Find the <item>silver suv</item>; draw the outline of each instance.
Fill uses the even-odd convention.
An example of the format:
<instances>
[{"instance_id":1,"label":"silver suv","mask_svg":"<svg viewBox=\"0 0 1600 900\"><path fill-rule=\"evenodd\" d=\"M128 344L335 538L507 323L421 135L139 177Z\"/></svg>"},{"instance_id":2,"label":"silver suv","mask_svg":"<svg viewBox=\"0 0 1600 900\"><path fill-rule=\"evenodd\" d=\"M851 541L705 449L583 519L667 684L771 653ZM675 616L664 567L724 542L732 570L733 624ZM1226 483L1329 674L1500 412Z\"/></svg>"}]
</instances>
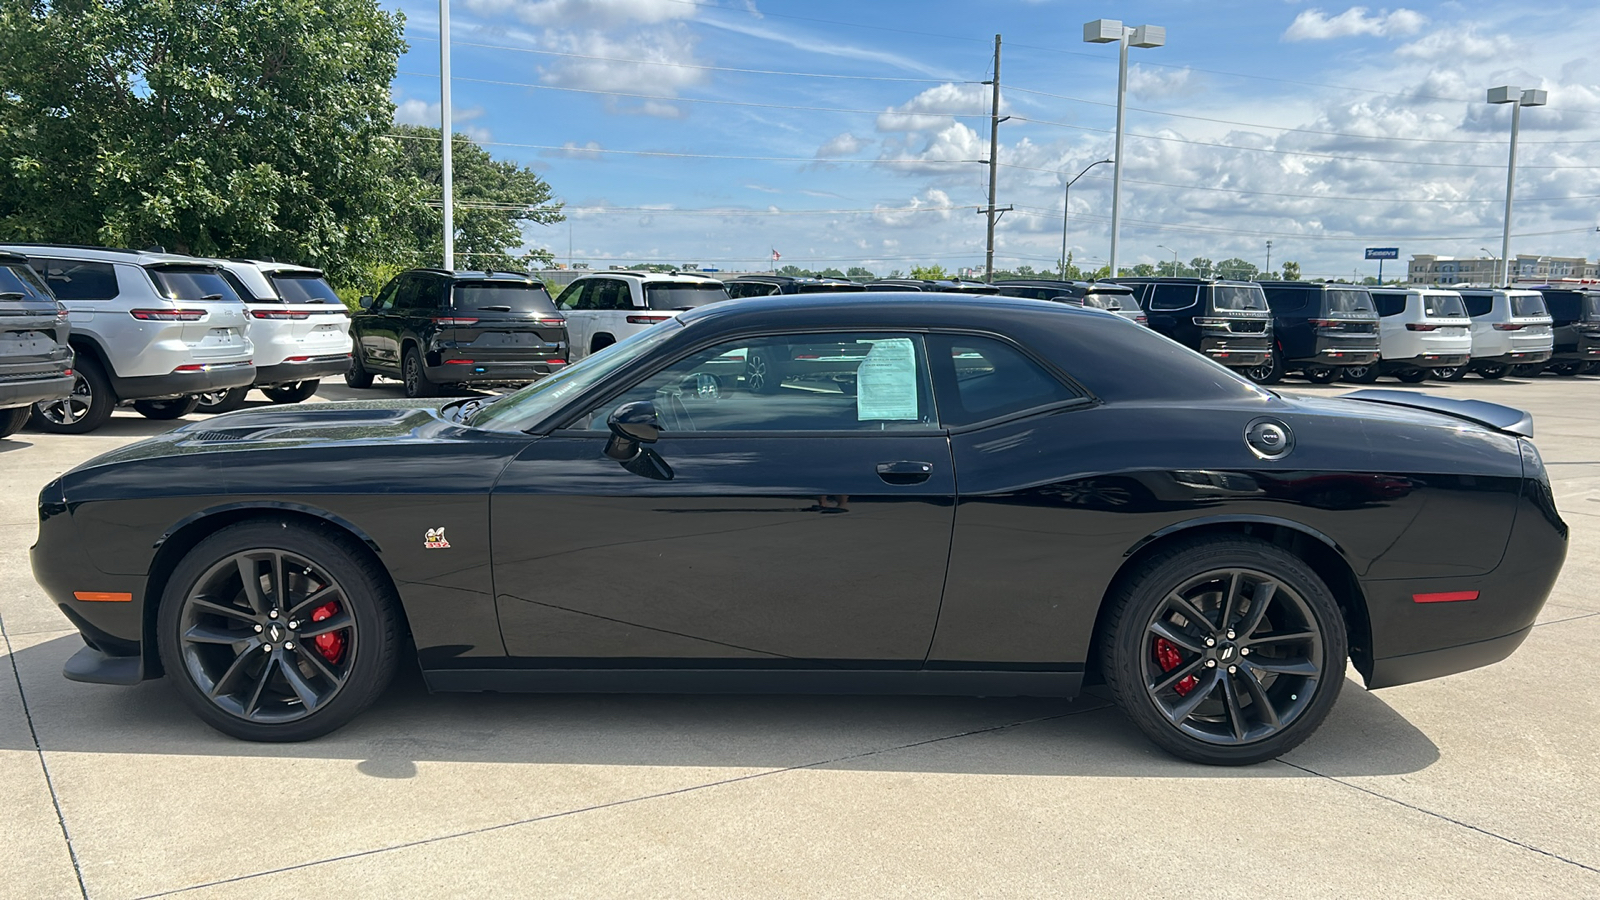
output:
<instances>
[{"instance_id":1,"label":"silver suv","mask_svg":"<svg viewBox=\"0 0 1600 900\"><path fill-rule=\"evenodd\" d=\"M314 395L322 378L345 375L351 364L350 314L319 269L276 262L241 260L204 260L219 267L220 271L246 303L249 317L247 333L254 348L255 387L274 403L298 403ZM242 407L251 385L201 393L200 412L221 413Z\"/></svg>"},{"instance_id":2,"label":"silver suv","mask_svg":"<svg viewBox=\"0 0 1600 900\"><path fill-rule=\"evenodd\" d=\"M71 347L76 353L73 393L64 400L38 402L33 413L34 428L57 433L85 433L100 427L120 402L131 401L138 412L152 419L175 419L195 410L200 392L250 385L255 379L251 344L246 334L246 306L214 265L185 256L163 253L63 245L0 244L0 250L24 255L69 313Z\"/></svg>"},{"instance_id":3,"label":"silver suv","mask_svg":"<svg viewBox=\"0 0 1600 900\"><path fill-rule=\"evenodd\" d=\"M619 270L582 276L571 282L561 295L557 303L566 319L571 359L575 360L622 340L657 323L675 318L680 312L712 302L729 299L723 283L716 279L699 275L646 273Z\"/></svg>"}]
</instances>

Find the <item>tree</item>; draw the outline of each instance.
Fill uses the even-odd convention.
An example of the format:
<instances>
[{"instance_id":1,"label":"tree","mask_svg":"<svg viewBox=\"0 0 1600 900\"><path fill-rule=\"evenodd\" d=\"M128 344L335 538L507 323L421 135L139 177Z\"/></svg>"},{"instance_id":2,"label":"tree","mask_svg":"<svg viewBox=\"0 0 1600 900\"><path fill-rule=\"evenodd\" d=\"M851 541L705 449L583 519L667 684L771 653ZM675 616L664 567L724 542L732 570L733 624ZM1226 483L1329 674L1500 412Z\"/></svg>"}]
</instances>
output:
<instances>
[{"instance_id":1,"label":"tree","mask_svg":"<svg viewBox=\"0 0 1600 900\"><path fill-rule=\"evenodd\" d=\"M1245 260L1236 257L1228 259L1216 264L1216 275L1221 278L1235 280L1249 281L1255 278L1259 270L1255 265Z\"/></svg>"},{"instance_id":2,"label":"tree","mask_svg":"<svg viewBox=\"0 0 1600 900\"><path fill-rule=\"evenodd\" d=\"M810 270L805 269L792 264L783 266L777 270L777 274L786 276L797 277L813 277L814 273Z\"/></svg>"},{"instance_id":3,"label":"tree","mask_svg":"<svg viewBox=\"0 0 1600 900\"><path fill-rule=\"evenodd\" d=\"M1196 271L1197 277L1209 277L1215 274L1212 260L1201 257L1195 257L1190 262L1190 266Z\"/></svg>"},{"instance_id":4,"label":"tree","mask_svg":"<svg viewBox=\"0 0 1600 900\"><path fill-rule=\"evenodd\" d=\"M931 265L925 267L921 266L913 267L911 271L910 278L917 279L940 280L946 279L949 277L941 265Z\"/></svg>"},{"instance_id":5,"label":"tree","mask_svg":"<svg viewBox=\"0 0 1600 900\"><path fill-rule=\"evenodd\" d=\"M854 278L875 278L874 273L863 267L850 267L847 271L847 277Z\"/></svg>"},{"instance_id":6,"label":"tree","mask_svg":"<svg viewBox=\"0 0 1600 900\"><path fill-rule=\"evenodd\" d=\"M526 242L522 227L526 223L546 225L565 220L559 205L550 203L551 187L532 170L510 161L497 160L465 135L453 134L453 172L455 248L458 268L525 271L554 259L547 250L520 250ZM439 128L402 125L392 128L396 150L392 179L403 200L402 216L394 223L397 261L404 266L440 266L443 257L442 204L442 142Z\"/></svg>"},{"instance_id":7,"label":"tree","mask_svg":"<svg viewBox=\"0 0 1600 900\"><path fill-rule=\"evenodd\" d=\"M1283 265L1283 269L1282 276L1284 280L1291 281L1298 281L1301 276L1301 272L1299 263L1294 261L1286 261Z\"/></svg>"},{"instance_id":8,"label":"tree","mask_svg":"<svg viewBox=\"0 0 1600 900\"><path fill-rule=\"evenodd\" d=\"M1138 277L1149 277L1156 275L1156 269L1154 265L1146 263L1142 263L1134 266L1129 274Z\"/></svg>"},{"instance_id":9,"label":"tree","mask_svg":"<svg viewBox=\"0 0 1600 900\"><path fill-rule=\"evenodd\" d=\"M393 146L381 137L392 128L393 105L388 94L402 44L402 16L383 10L375 0L102 0L94 3L8 0L0 8L0 232L14 239L136 246L158 244L180 252L278 258L322 266L337 280L382 262L391 250L388 224L408 198L391 185Z\"/></svg>"}]
</instances>

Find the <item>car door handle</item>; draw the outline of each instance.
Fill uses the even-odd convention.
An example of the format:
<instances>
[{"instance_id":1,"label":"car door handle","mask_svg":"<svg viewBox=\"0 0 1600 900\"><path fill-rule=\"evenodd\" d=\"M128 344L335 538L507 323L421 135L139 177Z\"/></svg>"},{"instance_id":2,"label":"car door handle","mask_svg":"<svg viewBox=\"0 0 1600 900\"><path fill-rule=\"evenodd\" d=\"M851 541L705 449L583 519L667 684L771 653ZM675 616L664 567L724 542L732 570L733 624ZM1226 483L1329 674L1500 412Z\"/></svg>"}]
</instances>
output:
<instances>
[{"instance_id":1,"label":"car door handle","mask_svg":"<svg viewBox=\"0 0 1600 900\"><path fill-rule=\"evenodd\" d=\"M880 463L876 467L877 473L884 482L894 485L913 485L925 482L930 478L933 468L932 463L919 461L896 461Z\"/></svg>"}]
</instances>

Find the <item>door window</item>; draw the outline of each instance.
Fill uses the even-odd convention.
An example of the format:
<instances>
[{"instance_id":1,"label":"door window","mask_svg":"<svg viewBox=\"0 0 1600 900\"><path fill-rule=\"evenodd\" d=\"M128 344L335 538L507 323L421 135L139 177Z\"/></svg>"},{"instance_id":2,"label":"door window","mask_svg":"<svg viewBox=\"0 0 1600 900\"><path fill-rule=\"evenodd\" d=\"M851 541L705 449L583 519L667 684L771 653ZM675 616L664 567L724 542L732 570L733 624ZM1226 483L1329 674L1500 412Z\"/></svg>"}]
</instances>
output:
<instances>
[{"instance_id":1,"label":"door window","mask_svg":"<svg viewBox=\"0 0 1600 900\"><path fill-rule=\"evenodd\" d=\"M632 310L633 306L629 287L626 283L616 279L604 279L595 283L591 290L592 308L600 310Z\"/></svg>"},{"instance_id":2,"label":"door window","mask_svg":"<svg viewBox=\"0 0 1600 900\"><path fill-rule=\"evenodd\" d=\"M1197 286L1189 285L1159 284L1154 286L1150 301L1149 309L1153 311L1166 311L1186 309L1196 304Z\"/></svg>"},{"instance_id":3,"label":"door window","mask_svg":"<svg viewBox=\"0 0 1600 900\"><path fill-rule=\"evenodd\" d=\"M1082 398L1081 393L1065 384L1013 346L992 338L954 335L930 335L927 348L939 382L940 420L947 426L958 427Z\"/></svg>"},{"instance_id":4,"label":"door window","mask_svg":"<svg viewBox=\"0 0 1600 900\"><path fill-rule=\"evenodd\" d=\"M594 282L590 281L580 281L569 285L560 296L558 305L564 310L586 310L592 308L591 301L592 294L591 289Z\"/></svg>"},{"instance_id":5,"label":"door window","mask_svg":"<svg viewBox=\"0 0 1600 900\"><path fill-rule=\"evenodd\" d=\"M444 279L422 276L412 276L401 289L397 304L402 311L424 314L443 310L447 283Z\"/></svg>"},{"instance_id":6,"label":"door window","mask_svg":"<svg viewBox=\"0 0 1600 900\"><path fill-rule=\"evenodd\" d=\"M606 419L613 409L633 401L653 401L663 433L710 432L925 432L939 428L922 339L916 335L880 333L824 333L742 338L697 351L590 412L572 427L597 431L607 431Z\"/></svg>"},{"instance_id":7,"label":"door window","mask_svg":"<svg viewBox=\"0 0 1600 900\"><path fill-rule=\"evenodd\" d=\"M386 312L393 311L400 286L403 282L397 279L391 281L383 288L370 308L370 312Z\"/></svg>"},{"instance_id":8,"label":"door window","mask_svg":"<svg viewBox=\"0 0 1600 900\"><path fill-rule=\"evenodd\" d=\"M61 300L108 300L118 296L119 290L113 264L42 258L31 258L30 265L45 281L57 298Z\"/></svg>"}]
</instances>

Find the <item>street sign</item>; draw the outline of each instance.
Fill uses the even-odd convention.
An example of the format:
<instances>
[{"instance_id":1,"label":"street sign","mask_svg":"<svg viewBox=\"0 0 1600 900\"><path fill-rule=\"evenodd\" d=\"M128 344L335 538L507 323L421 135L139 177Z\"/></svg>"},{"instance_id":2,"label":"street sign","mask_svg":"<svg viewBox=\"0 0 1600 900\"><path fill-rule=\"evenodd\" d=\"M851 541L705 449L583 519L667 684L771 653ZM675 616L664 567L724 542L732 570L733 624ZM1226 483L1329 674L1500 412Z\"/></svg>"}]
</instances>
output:
<instances>
[{"instance_id":1,"label":"street sign","mask_svg":"<svg viewBox=\"0 0 1600 900\"><path fill-rule=\"evenodd\" d=\"M1365 259L1373 260L1398 259L1399 252L1398 248L1366 248L1365 253Z\"/></svg>"}]
</instances>

